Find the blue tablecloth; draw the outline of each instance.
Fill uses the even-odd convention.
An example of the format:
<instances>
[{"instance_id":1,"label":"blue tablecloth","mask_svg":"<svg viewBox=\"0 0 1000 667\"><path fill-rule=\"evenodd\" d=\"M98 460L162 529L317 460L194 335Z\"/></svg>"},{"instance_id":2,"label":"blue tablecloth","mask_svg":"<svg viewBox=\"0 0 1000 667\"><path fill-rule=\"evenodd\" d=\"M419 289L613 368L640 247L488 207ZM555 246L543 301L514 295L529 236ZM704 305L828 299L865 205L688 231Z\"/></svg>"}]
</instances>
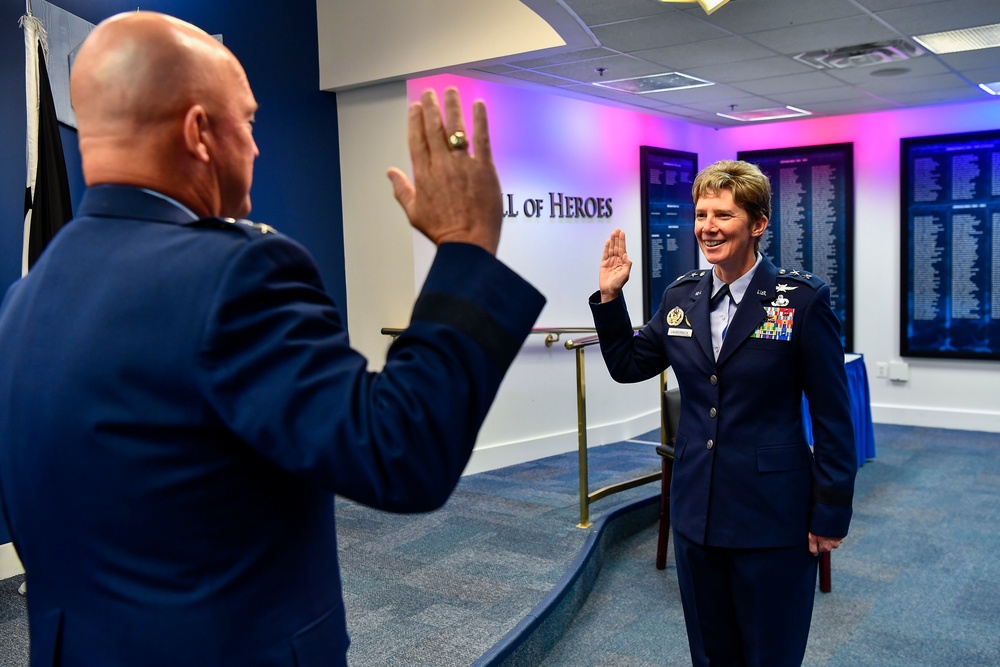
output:
<instances>
[{"instance_id":1,"label":"blue tablecloth","mask_svg":"<svg viewBox=\"0 0 1000 667\"><path fill-rule=\"evenodd\" d=\"M845 362L851 411L854 427L858 466L862 466L867 460L876 456L873 424L871 415L869 385L863 355L857 354L845 354ZM807 399L803 396L803 413L807 442L813 443L812 426Z\"/></svg>"}]
</instances>

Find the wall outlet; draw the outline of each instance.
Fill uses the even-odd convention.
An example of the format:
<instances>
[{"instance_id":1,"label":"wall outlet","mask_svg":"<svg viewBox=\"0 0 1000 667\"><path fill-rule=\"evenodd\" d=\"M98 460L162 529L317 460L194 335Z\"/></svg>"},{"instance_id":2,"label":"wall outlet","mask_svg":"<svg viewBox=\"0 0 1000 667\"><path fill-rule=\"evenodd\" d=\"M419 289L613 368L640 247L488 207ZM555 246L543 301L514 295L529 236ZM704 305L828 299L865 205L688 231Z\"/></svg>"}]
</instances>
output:
<instances>
[{"instance_id":1,"label":"wall outlet","mask_svg":"<svg viewBox=\"0 0 1000 667\"><path fill-rule=\"evenodd\" d=\"M886 362L877 362L876 367L876 374L878 378L888 378L889 372L889 364Z\"/></svg>"},{"instance_id":2,"label":"wall outlet","mask_svg":"<svg viewBox=\"0 0 1000 667\"><path fill-rule=\"evenodd\" d=\"M901 361L894 361L889 363L889 374L888 376L891 381L901 382L905 382L909 381L909 367L908 363Z\"/></svg>"}]
</instances>

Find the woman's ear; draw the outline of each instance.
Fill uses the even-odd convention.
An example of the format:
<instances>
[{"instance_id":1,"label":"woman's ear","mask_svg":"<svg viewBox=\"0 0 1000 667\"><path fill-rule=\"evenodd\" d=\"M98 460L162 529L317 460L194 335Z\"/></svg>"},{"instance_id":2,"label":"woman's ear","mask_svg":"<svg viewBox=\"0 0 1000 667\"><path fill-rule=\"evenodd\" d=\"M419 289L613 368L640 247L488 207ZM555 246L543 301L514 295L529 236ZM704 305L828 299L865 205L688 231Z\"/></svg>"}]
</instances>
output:
<instances>
[{"instance_id":1,"label":"woman's ear","mask_svg":"<svg viewBox=\"0 0 1000 667\"><path fill-rule=\"evenodd\" d=\"M762 216L751 223L751 235L756 238L761 236L767 228L769 220L766 216Z\"/></svg>"}]
</instances>

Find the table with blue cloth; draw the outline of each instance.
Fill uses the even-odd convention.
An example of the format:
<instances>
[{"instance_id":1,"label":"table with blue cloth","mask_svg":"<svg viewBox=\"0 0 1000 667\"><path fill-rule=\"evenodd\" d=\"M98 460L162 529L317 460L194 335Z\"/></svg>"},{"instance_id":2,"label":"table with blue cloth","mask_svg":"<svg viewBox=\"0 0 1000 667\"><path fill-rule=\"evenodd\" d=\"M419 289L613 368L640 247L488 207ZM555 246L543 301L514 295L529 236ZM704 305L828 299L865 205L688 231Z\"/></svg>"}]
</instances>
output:
<instances>
[{"instance_id":1,"label":"table with blue cloth","mask_svg":"<svg viewBox=\"0 0 1000 667\"><path fill-rule=\"evenodd\" d=\"M858 467L863 466L867 460L876 456L873 424L871 413L869 388L863 354L845 354L845 367L847 378L851 412L854 428ZM812 425L807 398L803 397L803 411L806 439L811 445L813 441Z\"/></svg>"}]
</instances>

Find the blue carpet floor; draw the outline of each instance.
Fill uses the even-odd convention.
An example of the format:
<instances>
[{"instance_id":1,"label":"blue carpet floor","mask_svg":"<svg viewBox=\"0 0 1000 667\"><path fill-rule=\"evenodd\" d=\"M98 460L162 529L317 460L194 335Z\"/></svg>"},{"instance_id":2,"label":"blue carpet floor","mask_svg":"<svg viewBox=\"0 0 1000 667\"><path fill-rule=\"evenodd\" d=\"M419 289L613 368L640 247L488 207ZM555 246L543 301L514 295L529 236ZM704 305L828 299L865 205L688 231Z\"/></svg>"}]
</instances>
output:
<instances>
[{"instance_id":1,"label":"blue carpet floor","mask_svg":"<svg viewBox=\"0 0 1000 667\"><path fill-rule=\"evenodd\" d=\"M1000 666L1000 434L876 425L877 457L860 470L851 535L833 555L833 593L818 594L805 667L935 667ZM337 500L340 546L352 644L349 658L353 667L468 667L496 644L556 586L585 544L590 531L579 530L575 452L465 478L445 509L414 517L389 515ZM640 667L689 664L672 556L665 571L654 570L655 525L651 522L603 549L600 566L589 577L593 590L546 656L535 661L531 667ZM591 449L591 489L657 469L658 460L650 444L621 443ZM0 666L21 667L27 664L27 628L23 600L15 594L22 577L0 581ZM590 511L595 522L622 505L648 497L656 488L647 485L597 502Z\"/></svg>"},{"instance_id":2,"label":"blue carpet floor","mask_svg":"<svg viewBox=\"0 0 1000 667\"><path fill-rule=\"evenodd\" d=\"M876 425L877 457L859 471L851 535L832 557L832 593L818 595L804 667L975 667L1000 665L1000 483L1000 434L990 434ZM690 664L672 554L663 573L651 569L657 531L654 526L621 542L608 554L591 597L540 667L647 667Z\"/></svg>"}]
</instances>

